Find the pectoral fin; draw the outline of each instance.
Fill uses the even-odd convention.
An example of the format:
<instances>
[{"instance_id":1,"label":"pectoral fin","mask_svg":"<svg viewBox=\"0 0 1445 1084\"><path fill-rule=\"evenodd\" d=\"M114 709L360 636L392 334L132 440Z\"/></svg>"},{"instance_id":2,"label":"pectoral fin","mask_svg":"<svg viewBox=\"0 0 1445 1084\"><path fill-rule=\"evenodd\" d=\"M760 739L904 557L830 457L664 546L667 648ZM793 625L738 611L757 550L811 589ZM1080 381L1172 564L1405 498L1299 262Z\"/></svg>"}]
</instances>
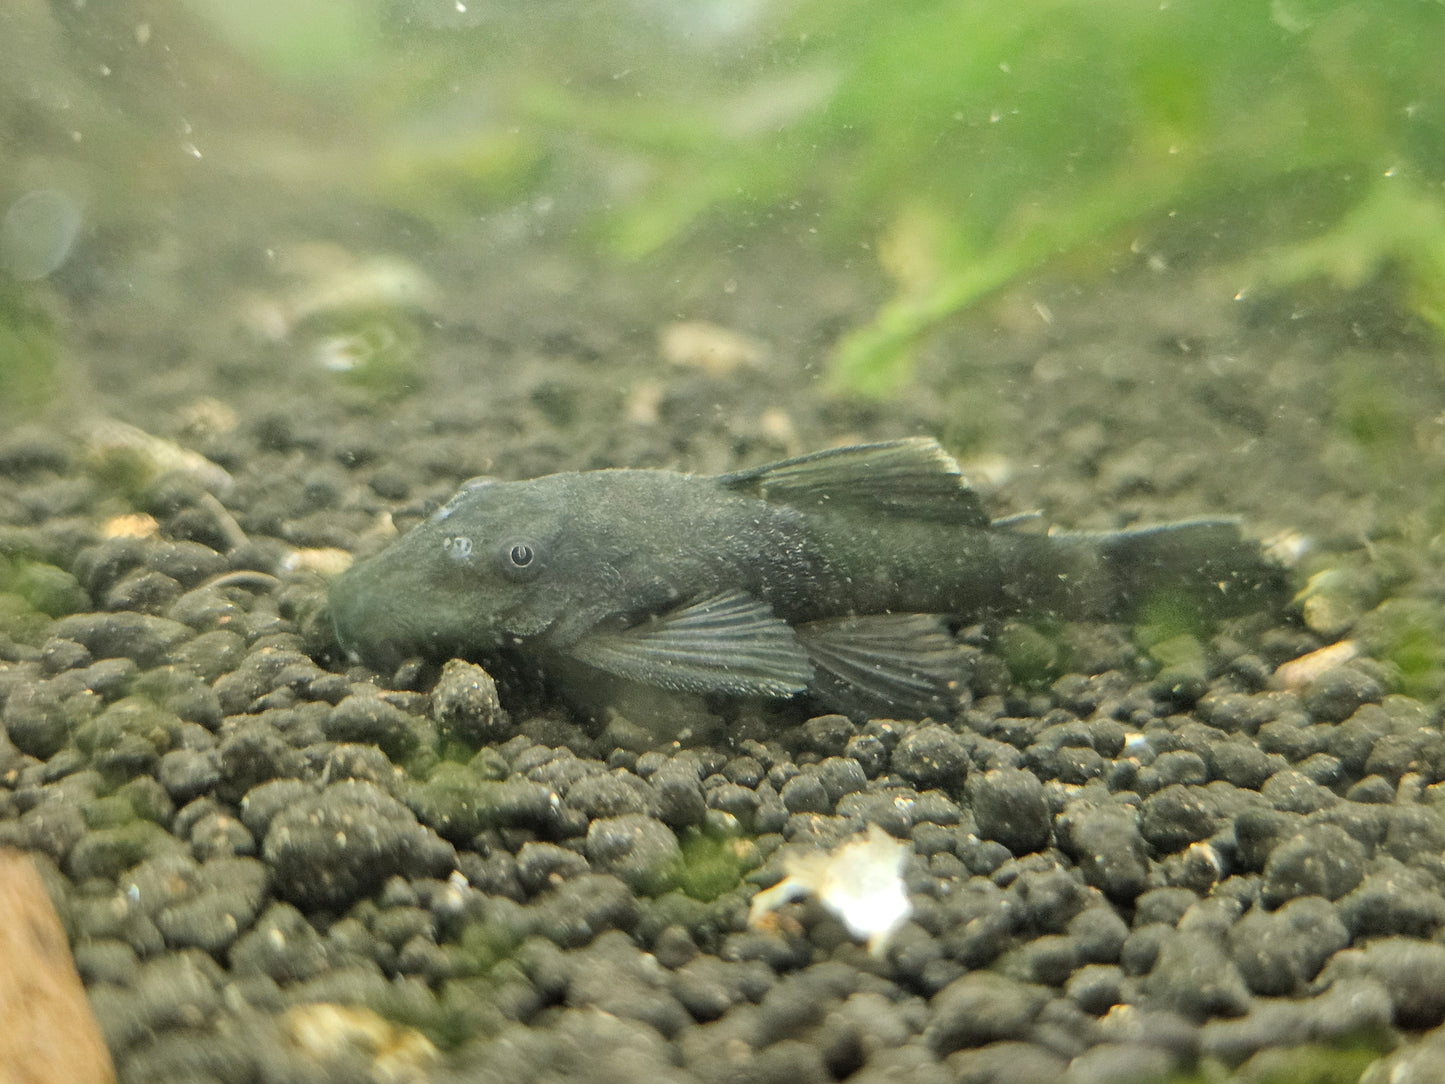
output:
<instances>
[{"instance_id":1,"label":"pectoral fin","mask_svg":"<svg viewBox=\"0 0 1445 1084\"><path fill-rule=\"evenodd\" d=\"M717 480L727 488L751 493L763 499L791 505L851 505L885 513L986 528L990 522L976 493L963 482L957 462L932 438L911 438L895 441L837 448L722 476Z\"/></svg>"},{"instance_id":2,"label":"pectoral fin","mask_svg":"<svg viewBox=\"0 0 1445 1084\"><path fill-rule=\"evenodd\" d=\"M851 712L904 711L913 714L951 716L957 710L963 677L963 660L956 644L937 616L926 614L885 614L853 616L815 621L799 627L796 633L818 670L814 691Z\"/></svg>"},{"instance_id":3,"label":"pectoral fin","mask_svg":"<svg viewBox=\"0 0 1445 1084\"><path fill-rule=\"evenodd\" d=\"M624 629L591 632L569 648L568 653L581 662L617 676L680 692L787 697L805 691L814 671L792 628L760 601L743 593L729 592L706 598Z\"/></svg>"}]
</instances>

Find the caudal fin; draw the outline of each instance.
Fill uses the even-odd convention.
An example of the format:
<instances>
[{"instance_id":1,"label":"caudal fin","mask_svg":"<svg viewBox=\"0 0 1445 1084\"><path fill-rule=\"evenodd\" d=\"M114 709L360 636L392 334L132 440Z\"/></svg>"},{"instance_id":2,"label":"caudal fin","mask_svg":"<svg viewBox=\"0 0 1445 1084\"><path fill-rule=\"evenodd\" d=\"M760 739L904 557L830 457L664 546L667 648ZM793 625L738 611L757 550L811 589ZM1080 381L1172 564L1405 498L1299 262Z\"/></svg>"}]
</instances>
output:
<instances>
[{"instance_id":1,"label":"caudal fin","mask_svg":"<svg viewBox=\"0 0 1445 1084\"><path fill-rule=\"evenodd\" d=\"M1191 609L1207 619L1280 608L1289 597L1286 569L1268 557L1259 542L1242 537L1238 522L1231 519L1201 519L1108 533L1066 533L1047 536L1051 569L1043 576L1034 568L1032 606L1071 619L1133 619L1148 607L1161 604Z\"/></svg>"},{"instance_id":2,"label":"caudal fin","mask_svg":"<svg viewBox=\"0 0 1445 1084\"><path fill-rule=\"evenodd\" d=\"M1279 607L1289 597L1286 570L1267 555L1259 542L1242 536L1238 522L1230 519L1203 519L1160 525L1097 536L1101 568L1111 582L1117 614L1134 615L1143 607L1161 599L1198 608L1205 617L1220 617Z\"/></svg>"}]
</instances>

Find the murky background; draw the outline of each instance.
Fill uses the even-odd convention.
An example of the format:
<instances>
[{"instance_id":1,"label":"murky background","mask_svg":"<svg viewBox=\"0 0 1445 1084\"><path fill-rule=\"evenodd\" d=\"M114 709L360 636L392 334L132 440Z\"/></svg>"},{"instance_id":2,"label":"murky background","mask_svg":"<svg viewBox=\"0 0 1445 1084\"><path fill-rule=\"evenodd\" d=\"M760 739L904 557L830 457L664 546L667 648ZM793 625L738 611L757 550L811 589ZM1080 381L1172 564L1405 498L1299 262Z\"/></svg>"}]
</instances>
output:
<instances>
[{"instance_id":1,"label":"murky background","mask_svg":"<svg viewBox=\"0 0 1445 1084\"><path fill-rule=\"evenodd\" d=\"M1011 690L975 689L988 719L1115 716L1152 702L1156 729L1237 692L1281 715L1343 730L1350 715L1309 684L1342 658L1346 706L1386 714L1414 760L1264 742L1346 807L1436 808L1439 697L1445 686L1445 490L1445 7L1435 3L929 2L770 0L695 3L433 0L6 0L0 11L0 676L12 738L0 822L8 842L39 854L73 943L103 945L81 963L124 1077L153 1079L164 1059L115 1013L149 966L203 946L212 993L251 967L288 992L244 995L267 1022L288 1005L348 1000L255 959L257 940L296 919L323 939L365 905L443 911L441 866L418 835L388 881L317 900L279 889L264 816L222 846L248 792L284 780L331 786L336 745L380 744L412 783L385 784L438 845L434 763L457 751L370 738L340 707L363 694L425 720L436 672L364 673L335 648L321 606L327 576L386 543L465 478L627 465L719 472L845 442L932 434L957 455L996 516L1041 510L1049 522L1095 529L1229 513L1294 564L1294 610L1219 638L1201 631L1121 629L1085 644L1013 628L990 644ZM183 847L202 867L223 851L262 887L227 939L126 932L95 916L168 851L147 841L76 859L81 839L142 821L181 838L213 813L226 823ZM596 996L546 987L547 952L579 949L540 919L527 972L540 1004L485 1014L357 996L449 1049L517 1020L541 1030ZM518 889L499 872L526 841L583 851L576 824L519 820L448 837L468 858L469 893L535 902L575 872L565 858ZM518 737L576 762L635 775L648 735L591 729L556 704L516 700ZM843 751L815 736L776 742L765 718L747 736L700 729L704 781L741 756L763 766L750 791ZM507 987L502 948L476 946L439 916L429 935L446 966L371 952L368 974ZM711 961L743 921L733 912L597 920L683 967L676 928ZM955 973L916 962L882 997L913 1005L900 1028L942 1060L959 1047L919 1015ZM164 776L170 811L117 813L116 793L179 751L222 766L187 783ZM143 703L165 715L151 755L131 764L83 728ZM750 852L688 898L737 899L789 827L746 825ZM238 638L218 656L111 633L133 616ZM512 746L507 761L467 769L568 791L568 773ZM1440 884L1405 879L1426 916L1383 931L1425 945L1443 925ZM254 769L233 756L262 717L295 748ZM1028 751L1056 815L1088 781ZM1236 1002L1168 1005L1197 1024L1283 993L1255 982ZM1199 889L1153 836L1150 890ZM935 877L1025 884L969 852ZM659 1066L709 1061L653 1019ZM74 837L36 829L35 809L88 810ZM1048 1048L1039 1073L1056 1079L1068 1052L1025 1028L1000 1038ZM839 946L821 944L763 970L804 975ZM1440 1014L1395 1000L1390 1028L1434 1028ZM340 713L324 739L272 711ZM1281 692L1274 667L1334 648ZM1124 674L1102 703L1059 687ZM206 1000L205 1024L151 1020L211 1037L228 1010ZM1191 695L1160 694L1156 678L1183 666ZM978 775L1002 762L981 737L970 752ZM242 662L281 649L294 671ZM1200 785L1237 780L1209 758ZM1037 748L1001 724L992 743ZM1060 851L1015 845L1014 864Z\"/></svg>"}]
</instances>

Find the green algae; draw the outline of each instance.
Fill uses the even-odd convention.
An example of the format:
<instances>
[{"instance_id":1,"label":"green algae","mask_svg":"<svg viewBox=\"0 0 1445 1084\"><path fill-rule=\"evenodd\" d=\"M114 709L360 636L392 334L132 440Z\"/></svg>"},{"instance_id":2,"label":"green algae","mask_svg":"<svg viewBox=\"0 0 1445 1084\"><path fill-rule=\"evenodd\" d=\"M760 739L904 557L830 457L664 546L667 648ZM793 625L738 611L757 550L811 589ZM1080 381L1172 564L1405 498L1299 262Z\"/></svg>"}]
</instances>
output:
<instances>
[{"instance_id":1,"label":"green algae","mask_svg":"<svg viewBox=\"0 0 1445 1084\"><path fill-rule=\"evenodd\" d=\"M1016 684L1030 688L1040 688L1049 684L1067 670L1067 656L1062 628L1057 622L1034 622L1010 621L1003 624L994 638L994 647L1006 665L1012 679Z\"/></svg>"},{"instance_id":2,"label":"green algae","mask_svg":"<svg viewBox=\"0 0 1445 1084\"><path fill-rule=\"evenodd\" d=\"M707 903L713 902L738 886L745 875L760 865L762 859L756 847L747 838L720 834L692 827L684 832L680 841L681 860L672 875L677 888L688 898Z\"/></svg>"},{"instance_id":3,"label":"green algae","mask_svg":"<svg viewBox=\"0 0 1445 1084\"><path fill-rule=\"evenodd\" d=\"M25 600L31 608L52 618L57 618L88 609L91 601L75 576L65 570L44 562L20 558L12 559L0 556L0 591L14 594Z\"/></svg>"},{"instance_id":4,"label":"green algae","mask_svg":"<svg viewBox=\"0 0 1445 1084\"><path fill-rule=\"evenodd\" d=\"M1445 693L1445 616L1435 600L1423 598L1395 598L1387 600L1359 620L1354 631L1354 637L1370 655L1391 665L1397 678L1397 691L1418 699L1430 701Z\"/></svg>"},{"instance_id":5,"label":"green algae","mask_svg":"<svg viewBox=\"0 0 1445 1084\"><path fill-rule=\"evenodd\" d=\"M108 706L97 715L81 723L75 730L75 744L93 766L108 780L117 785L153 770L161 755L173 747L183 724L179 717L163 709L145 696L127 696Z\"/></svg>"},{"instance_id":6,"label":"green algae","mask_svg":"<svg viewBox=\"0 0 1445 1084\"><path fill-rule=\"evenodd\" d=\"M134 817L128 822L102 827L86 833L71 851L67 863L68 873L78 881L91 877L114 878L145 860L167 852L184 853L187 847L158 824Z\"/></svg>"},{"instance_id":7,"label":"green algae","mask_svg":"<svg viewBox=\"0 0 1445 1084\"><path fill-rule=\"evenodd\" d=\"M487 829L531 826L546 816L551 795L542 785L519 778L487 779L466 765L440 761L424 781L412 781L406 787L402 798L420 821L454 842L466 842Z\"/></svg>"}]
</instances>

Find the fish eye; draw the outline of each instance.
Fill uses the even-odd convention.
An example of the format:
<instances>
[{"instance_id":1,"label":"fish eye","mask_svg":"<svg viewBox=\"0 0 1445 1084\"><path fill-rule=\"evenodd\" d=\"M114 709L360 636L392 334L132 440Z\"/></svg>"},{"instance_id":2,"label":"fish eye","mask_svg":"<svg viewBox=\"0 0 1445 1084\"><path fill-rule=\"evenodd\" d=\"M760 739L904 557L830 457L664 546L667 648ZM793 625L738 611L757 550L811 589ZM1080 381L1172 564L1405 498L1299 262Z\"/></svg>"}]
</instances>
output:
<instances>
[{"instance_id":1,"label":"fish eye","mask_svg":"<svg viewBox=\"0 0 1445 1084\"><path fill-rule=\"evenodd\" d=\"M536 545L528 540L513 540L504 543L500 549L501 562L504 573L514 580L519 582L532 579L540 572L542 563Z\"/></svg>"}]
</instances>

